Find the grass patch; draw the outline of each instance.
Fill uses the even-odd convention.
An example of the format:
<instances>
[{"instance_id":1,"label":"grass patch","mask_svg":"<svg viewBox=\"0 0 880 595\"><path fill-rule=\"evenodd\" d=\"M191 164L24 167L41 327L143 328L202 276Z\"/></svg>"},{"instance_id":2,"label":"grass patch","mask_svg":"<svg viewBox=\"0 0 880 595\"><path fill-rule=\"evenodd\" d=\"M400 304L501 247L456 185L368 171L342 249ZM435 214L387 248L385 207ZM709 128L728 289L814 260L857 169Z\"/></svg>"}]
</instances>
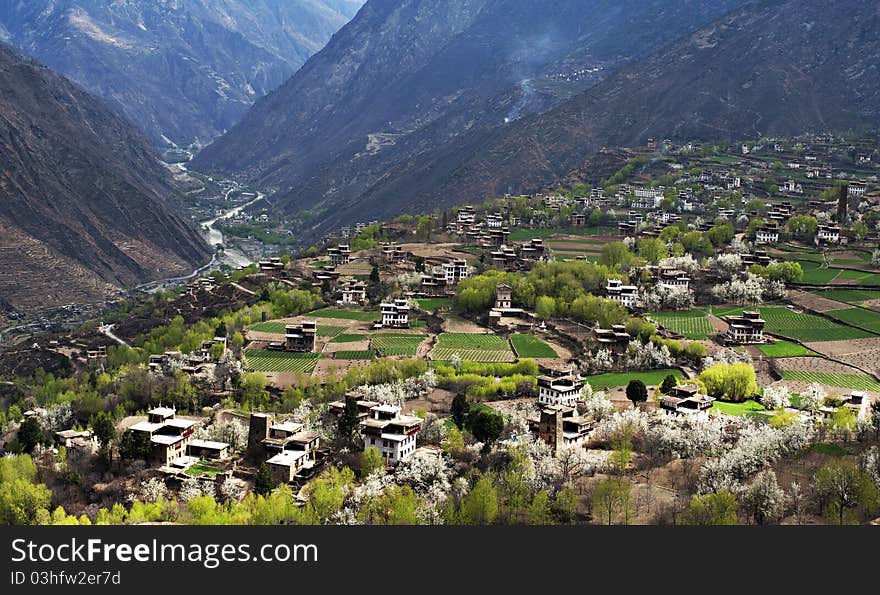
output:
<instances>
[{"instance_id":1,"label":"grass patch","mask_svg":"<svg viewBox=\"0 0 880 595\"><path fill-rule=\"evenodd\" d=\"M647 315L664 327L689 339L694 340L706 340L714 331L708 319L706 312L701 310L689 310L691 311L656 313Z\"/></svg>"},{"instance_id":2,"label":"grass patch","mask_svg":"<svg viewBox=\"0 0 880 595\"><path fill-rule=\"evenodd\" d=\"M759 345L758 348L765 356L775 358L810 356L816 355L816 353L799 344L788 341L778 341L774 343L765 345Z\"/></svg>"},{"instance_id":3,"label":"grass patch","mask_svg":"<svg viewBox=\"0 0 880 595\"><path fill-rule=\"evenodd\" d=\"M195 477L207 476L214 477L220 473L221 470L204 461L200 461L186 470L186 474Z\"/></svg>"},{"instance_id":4,"label":"grass patch","mask_svg":"<svg viewBox=\"0 0 880 595\"><path fill-rule=\"evenodd\" d=\"M510 339L514 350L518 357L525 358L556 358L559 356L552 347L534 335L520 334L513 334Z\"/></svg>"},{"instance_id":5,"label":"grass patch","mask_svg":"<svg viewBox=\"0 0 880 595\"><path fill-rule=\"evenodd\" d=\"M749 400L739 403L714 401L711 411L732 416L742 416L756 413L766 411L766 409L760 402L753 400Z\"/></svg>"},{"instance_id":6,"label":"grass patch","mask_svg":"<svg viewBox=\"0 0 880 595\"><path fill-rule=\"evenodd\" d=\"M286 323L276 322L262 322L250 326L247 328L251 331L274 334L285 334L286 328Z\"/></svg>"},{"instance_id":7,"label":"grass patch","mask_svg":"<svg viewBox=\"0 0 880 595\"><path fill-rule=\"evenodd\" d=\"M624 387L632 380L640 380L648 386L655 386L661 384L666 377L671 374L680 380L684 377L678 369L663 369L641 372L619 372L608 373L592 376L586 378L594 390L604 390L610 388Z\"/></svg>"},{"instance_id":8,"label":"grass patch","mask_svg":"<svg viewBox=\"0 0 880 595\"><path fill-rule=\"evenodd\" d=\"M372 322L380 319L381 315L377 312L367 312L355 310L327 309L320 309L308 314L308 316L318 318L331 319L352 320L366 322Z\"/></svg>"},{"instance_id":9,"label":"grass patch","mask_svg":"<svg viewBox=\"0 0 880 595\"><path fill-rule=\"evenodd\" d=\"M816 453L836 457L842 457L851 454L847 450L838 445L831 443L819 443L812 446L811 450Z\"/></svg>"},{"instance_id":10,"label":"grass patch","mask_svg":"<svg viewBox=\"0 0 880 595\"><path fill-rule=\"evenodd\" d=\"M862 374L854 374L834 373L794 370L782 370L783 379L791 381L797 381L809 383L816 383L828 386L858 390L864 390L880 392L880 383L875 379L869 376Z\"/></svg>"},{"instance_id":11,"label":"grass patch","mask_svg":"<svg viewBox=\"0 0 880 595\"><path fill-rule=\"evenodd\" d=\"M312 373L320 357L318 353L292 353L280 351L256 350L245 350L244 354L246 363L246 367L249 371L262 372L293 372Z\"/></svg>"},{"instance_id":12,"label":"grass patch","mask_svg":"<svg viewBox=\"0 0 880 595\"><path fill-rule=\"evenodd\" d=\"M419 345L424 341L425 337L421 335L406 335L379 334L371 336L371 346L383 356L413 356L417 355Z\"/></svg>"},{"instance_id":13,"label":"grass patch","mask_svg":"<svg viewBox=\"0 0 880 595\"><path fill-rule=\"evenodd\" d=\"M440 308L447 308L451 307L451 299L447 297L448 298L431 298L417 299L416 301L421 309L430 312L432 312Z\"/></svg>"},{"instance_id":14,"label":"grass patch","mask_svg":"<svg viewBox=\"0 0 880 595\"><path fill-rule=\"evenodd\" d=\"M340 360L370 360L375 359L376 353L374 350L359 350L357 351L339 351L335 352L335 359Z\"/></svg>"}]
</instances>

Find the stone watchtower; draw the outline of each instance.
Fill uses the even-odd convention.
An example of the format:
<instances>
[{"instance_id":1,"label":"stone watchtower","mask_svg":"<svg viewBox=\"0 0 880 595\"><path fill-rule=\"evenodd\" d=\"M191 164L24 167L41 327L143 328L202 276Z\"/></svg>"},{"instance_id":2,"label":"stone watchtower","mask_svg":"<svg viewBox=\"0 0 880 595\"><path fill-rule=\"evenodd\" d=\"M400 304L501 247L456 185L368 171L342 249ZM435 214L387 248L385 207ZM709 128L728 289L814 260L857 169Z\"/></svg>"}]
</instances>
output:
<instances>
[{"instance_id":1,"label":"stone watchtower","mask_svg":"<svg viewBox=\"0 0 880 595\"><path fill-rule=\"evenodd\" d=\"M512 303L512 288L505 284L499 284L496 289L496 298L495 309L506 310L511 309Z\"/></svg>"},{"instance_id":2,"label":"stone watchtower","mask_svg":"<svg viewBox=\"0 0 880 595\"><path fill-rule=\"evenodd\" d=\"M263 450L263 446L262 441L269 436L269 430L274 418L271 414L259 413L252 413L250 417L247 450L248 454L253 455L260 454Z\"/></svg>"}]
</instances>

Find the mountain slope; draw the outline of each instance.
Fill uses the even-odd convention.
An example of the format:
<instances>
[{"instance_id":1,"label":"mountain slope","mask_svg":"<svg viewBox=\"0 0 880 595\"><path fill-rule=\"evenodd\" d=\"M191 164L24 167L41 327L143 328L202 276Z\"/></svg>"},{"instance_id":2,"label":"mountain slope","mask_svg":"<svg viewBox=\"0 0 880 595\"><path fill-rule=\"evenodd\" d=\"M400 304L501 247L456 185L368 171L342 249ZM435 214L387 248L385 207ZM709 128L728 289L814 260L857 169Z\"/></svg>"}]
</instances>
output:
<instances>
[{"instance_id":1,"label":"mountain slope","mask_svg":"<svg viewBox=\"0 0 880 595\"><path fill-rule=\"evenodd\" d=\"M313 208L318 228L329 214L354 203L385 182L389 171L434 161L447 148L468 137L489 134L525 116L547 110L620 68L742 4L744 0L557 0L550 6L542 0L369 0L355 18L281 88L259 101L239 124L201 153L191 165L199 170L234 175L279 191L277 202L288 212ZM381 207L389 211L405 209L407 196L381 196Z\"/></svg>"},{"instance_id":2,"label":"mountain slope","mask_svg":"<svg viewBox=\"0 0 880 595\"><path fill-rule=\"evenodd\" d=\"M353 16L362 2L356 0L114 0L6 0L0 4L0 38L17 47L106 100L130 118L157 143L164 137L185 145L196 139L207 142L233 125L256 99L279 86Z\"/></svg>"},{"instance_id":3,"label":"mountain slope","mask_svg":"<svg viewBox=\"0 0 880 595\"><path fill-rule=\"evenodd\" d=\"M640 145L650 137L705 140L753 138L762 135L791 135L811 131L867 129L880 127L880 37L880 5L866 0L843 0L830 5L817 0L758 2L735 12L623 71L549 112L520 122L497 133L465 142L445 152L445 160L388 174L389 184L374 189L374 193L400 193L404 187L423 208L443 196L460 200L472 195L495 195L509 191L537 191L580 166L586 157L602 146ZM456 174L439 177L431 187L423 184L415 191L412 186L426 171L439 169Z\"/></svg>"},{"instance_id":4,"label":"mountain slope","mask_svg":"<svg viewBox=\"0 0 880 595\"><path fill-rule=\"evenodd\" d=\"M0 196L0 298L21 309L97 299L124 285L188 272L210 258L209 250L196 231L167 208L162 197L172 193L167 169L158 161L148 141L118 114L62 77L44 67L23 58L0 43Z\"/></svg>"}]
</instances>

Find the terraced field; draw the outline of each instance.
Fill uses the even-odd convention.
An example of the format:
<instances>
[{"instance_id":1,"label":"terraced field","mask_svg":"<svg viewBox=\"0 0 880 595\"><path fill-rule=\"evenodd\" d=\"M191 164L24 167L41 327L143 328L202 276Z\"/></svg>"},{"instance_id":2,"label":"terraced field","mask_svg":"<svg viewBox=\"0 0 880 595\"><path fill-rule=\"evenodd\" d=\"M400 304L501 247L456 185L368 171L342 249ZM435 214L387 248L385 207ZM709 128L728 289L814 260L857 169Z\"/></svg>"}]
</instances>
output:
<instances>
[{"instance_id":1,"label":"terraced field","mask_svg":"<svg viewBox=\"0 0 880 595\"><path fill-rule=\"evenodd\" d=\"M317 325L317 331L318 335L324 337L335 337L344 332L347 327L326 325Z\"/></svg>"},{"instance_id":2,"label":"terraced field","mask_svg":"<svg viewBox=\"0 0 880 595\"><path fill-rule=\"evenodd\" d=\"M405 335L377 334L371 336L371 346L382 356L413 356L417 355L418 348L425 338L423 335Z\"/></svg>"},{"instance_id":3,"label":"terraced field","mask_svg":"<svg viewBox=\"0 0 880 595\"><path fill-rule=\"evenodd\" d=\"M247 329L257 332L275 334L285 334L286 323L278 322L263 322L261 323L253 324Z\"/></svg>"},{"instance_id":4,"label":"terraced field","mask_svg":"<svg viewBox=\"0 0 880 595\"><path fill-rule=\"evenodd\" d=\"M836 310L825 313L835 319L875 332L880 333L880 313L863 308L852 308L848 309Z\"/></svg>"},{"instance_id":5,"label":"terraced field","mask_svg":"<svg viewBox=\"0 0 880 595\"><path fill-rule=\"evenodd\" d=\"M451 361L456 354L463 360L484 363L501 363L515 361L516 357L507 340L496 335L461 333L444 333L438 336L438 343L432 353L435 360L442 361Z\"/></svg>"},{"instance_id":6,"label":"terraced field","mask_svg":"<svg viewBox=\"0 0 880 595\"><path fill-rule=\"evenodd\" d=\"M689 310L691 311L658 313L648 314L651 318L664 327L689 339L696 340L706 340L714 331L712 326L705 311L701 310Z\"/></svg>"},{"instance_id":7,"label":"terraced field","mask_svg":"<svg viewBox=\"0 0 880 595\"><path fill-rule=\"evenodd\" d=\"M870 332L838 324L830 320L809 314L800 314L783 307L765 307L758 309L766 322L765 331L771 334L792 338L803 342L813 342L868 338L876 336ZM715 310L718 316L737 314L741 314L744 308Z\"/></svg>"},{"instance_id":8,"label":"terraced field","mask_svg":"<svg viewBox=\"0 0 880 595\"><path fill-rule=\"evenodd\" d=\"M497 350L467 349L456 348L436 347L432 353L434 360L439 361L452 361L457 354L463 361L469 361L479 363L510 363L515 361L515 354L510 350L505 351Z\"/></svg>"},{"instance_id":9,"label":"terraced field","mask_svg":"<svg viewBox=\"0 0 880 595\"><path fill-rule=\"evenodd\" d=\"M320 358L320 354L310 353L291 353L280 351L256 350L245 350L244 354L247 369L256 372L293 372L312 373Z\"/></svg>"},{"instance_id":10,"label":"terraced field","mask_svg":"<svg viewBox=\"0 0 880 595\"><path fill-rule=\"evenodd\" d=\"M556 358L559 356L552 347L534 335L522 334L516 334L511 336L510 340L514 350L518 357L523 358L532 358L539 359Z\"/></svg>"},{"instance_id":11,"label":"terraced field","mask_svg":"<svg viewBox=\"0 0 880 595\"><path fill-rule=\"evenodd\" d=\"M864 390L880 392L880 383L875 379L867 375L834 373L809 371L794 370L788 371L782 371L783 380L796 381L810 383L816 383L828 386L852 389L855 390Z\"/></svg>"},{"instance_id":12,"label":"terraced field","mask_svg":"<svg viewBox=\"0 0 880 595\"><path fill-rule=\"evenodd\" d=\"M335 352L335 359L340 360L373 360L376 356L376 352L373 350L362 350L360 351L339 351Z\"/></svg>"},{"instance_id":13,"label":"terraced field","mask_svg":"<svg viewBox=\"0 0 880 595\"><path fill-rule=\"evenodd\" d=\"M830 290L819 290L811 291L812 294L828 299L856 305L873 300L880 300L880 290L848 289L834 289Z\"/></svg>"},{"instance_id":14,"label":"terraced field","mask_svg":"<svg viewBox=\"0 0 880 595\"><path fill-rule=\"evenodd\" d=\"M438 336L438 346L446 348L474 349L497 350L509 350L510 346L507 340L500 336L488 334L460 333L444 333Z\"/></svg>"},{"instance_id":15,"label":"terraced field","mask_svg":"<svg viewBox=\"0 0 880 595\"><path fill-rule=\"evenodd\" d=\"M382 316L377 312L367 312L355 310L327 309L321 309L309 313L308 316L318 318L348 320L353 320L365 322L369 322L379 320Z\"/></svg>"},{"instance_id":16,"label":"terraced field","mask_svg":"<svg viewBox=\"0 0 880 595\"><path fill-rule=\"evenodd\" d=\"M368 339L370 335L354 334L347 334L343 333L335 336L331 339L330 343L351 343L355 342L364 341Z\"/></svg>"}]
</instances>

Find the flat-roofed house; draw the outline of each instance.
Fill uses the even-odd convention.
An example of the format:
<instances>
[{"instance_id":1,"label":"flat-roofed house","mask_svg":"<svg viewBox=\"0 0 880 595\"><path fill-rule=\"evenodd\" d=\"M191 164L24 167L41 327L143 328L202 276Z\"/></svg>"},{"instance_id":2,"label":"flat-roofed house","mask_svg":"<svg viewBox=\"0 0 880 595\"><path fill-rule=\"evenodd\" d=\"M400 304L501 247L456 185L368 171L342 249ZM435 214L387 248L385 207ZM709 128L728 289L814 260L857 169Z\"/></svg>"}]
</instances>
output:
<instances>
[{"instance_id":1,"label":"flat-roofed house","mask_svg":"<svg viewBox=\"0 0 880 595\"><path fill-rule=\"evenodd\" d=\"M549 445L554 452L560 447L572 445L577 446L583 445L589 438L595 426L594 419L577 415L575 408L559 405L542 406L539 416L529 419L529 428L531 433Z\"/></svg>"},{"instance_id":2,"label":"flat-roofed house","mask_svg":"<svg viewBox=\"0 0 880 595\"><path fill-rule=\"evenodd\" d=\"M580 397L584 382L578 374L571 372L560 376L544 375L538 377L537 382L539 391L538 402L542 405L554 405L575 406Z\"/></svg>"},{"instance_id":3,"label":"flat-roofed house","mask_svg":"<svg viewBox=\"0 0 880 595\"><path fill-rule=\"evenodd\" d=\"M706 395L700 393L700 389L697 385L690 384L673 387L669 394L661 397L660 402L661 410L669 414L707 417L715 399Z\"/></svg>"},{"instance_id":4,"label":"flat-roofed house","mask_svg":"<svg viewBox=\"0 0 880 595\"><path fill-rule=\"evenodd\" d=\"M615 325L610 329L604 329L598 328L594 330L594 336L598 349L606 349L613 353L619 354L627 352L631 339L630 335L627 333L624 325Z\"/></svg>"},{"instance_id":5,"label":"flat-roofed house","mask_svg":"<svg viewBox=\"0 0 880 595\"><path fill-rule=\"evenodd\" d=\"M384 403L370 409L368 416L359 423L363 435L365 448L376 448L388 464L392 465L410 458L416 449L416 438L421 429L422 421L419 417L402 415L400 407Z\"/></svg>"},{"instance_id":6,"label":"flat-roofed house","mask_svg":"<svg viewBox=\"0 0 880 595\"><path fill-rule=\"evenodd\" d=\"M817 228L816 243L819 244L836 244L840 242L840 227L833 225L824 225L820 224Z\"/></svg>"},{"instance_id":7,"label":"flat-roofed house","mask_svg":"<svg viewBox=\"0 0 880 595\"><path fill-rule=\"evenodd\" d=\"M283 450L278 452L266 461L272 477L275 482L287 484L293 482L298 472L305 467L306 463L310 460L308 453L304 451L290 450Z\"/></svg>"},{"instance_id":8,"label":"flat-roofed house","mask_svg":"<svg viewBox=\"0 0 880 595\"><path fill-rule=\"evenodd\" d=\"M762 343L764 340L764 328L766 323L761 317L760 312L754 311L746 311L740 316L730 316L724 317L729 326L726 337L728 342L738 344L747 344Z\"/></svg>"},{"instance_id":9,"label":"flat-roofed house","mask_svg":"<svg viewBox=\"0 0 880 595\"><path fill-rule=\"evenodd\" d=\"M342 281L340 289L341 291L341 303L345 304L362 305L366 300L366 286L364 282L354 279L346 279Z\"/></svg>"},{"instance_id":10,"label":"flat-roofed house","mask_svg":"<svg viewBox=\"0 0 880 595\"><path fill-rule=\"evenodd\" d=\"M198 439L191 439L187 445L185 453L189 456L202 459L223 459L228 458L230 447L228 443Z\"/></svg>"},{"instance_id":11,"label":"flat-roofed house","mask_svg":"<svg viewBox=\"0 0 880 595\"><path fill-rule=\"evenodd\" d=\"M635 308L637 303L638 293L638 289L636 286L626 285L619 279L609 279L606 286L606 294L608 298L620 302L625 308Z\"/></svg>"},{"instance_id":12,"label":"flat-roofed house","mask_svg":"<svg viewBox=\"0 0 880 595\"><path fill-rule=\"evenodd\" d=\"M387 328L409 328L409 319L410 307L406 299L396 299L393 303L382 303L380 307L382 318L382 327Z\"/></svg>"},{"instance_id":13,"label":"flat-roofed house","mask_svg":"<svg viewBox=\"0 0 880 595\"><path fill-rule=\"evenodd\" d=\"M330 263L331 266L335 267L349 264L351 255L350 246L347 244L340 244L334 248L329 248L327 252Z\"/></svg>"},{"instance_id":14,"label":"flat-roofed house","mask_svg":"<svg viewBox=\"0 0 880 595\"><path fill-rule=\"evenodd\" d=\"M194 420L181 419L176 417L176 410L172 408L158 407L148 412L148 421L140 422L130 427L127 431L145 434L149 436L152 449L151 458L163 465L168 465L179 458L185 456L187 446L191 439L195 428L199 422Z\"/></svg>"},{"instance_id":15,"label":"flat-roofed house","mask_svg":"<svg viewBox=\"0 0 880 595\"><path fill-rule=\"evenodd\" d=\"M292 352L309 353L314 351L317 332L317 320L301 322L300 323L287 325L285 329L285 349Z\"/></svg>"}]
</instances>

